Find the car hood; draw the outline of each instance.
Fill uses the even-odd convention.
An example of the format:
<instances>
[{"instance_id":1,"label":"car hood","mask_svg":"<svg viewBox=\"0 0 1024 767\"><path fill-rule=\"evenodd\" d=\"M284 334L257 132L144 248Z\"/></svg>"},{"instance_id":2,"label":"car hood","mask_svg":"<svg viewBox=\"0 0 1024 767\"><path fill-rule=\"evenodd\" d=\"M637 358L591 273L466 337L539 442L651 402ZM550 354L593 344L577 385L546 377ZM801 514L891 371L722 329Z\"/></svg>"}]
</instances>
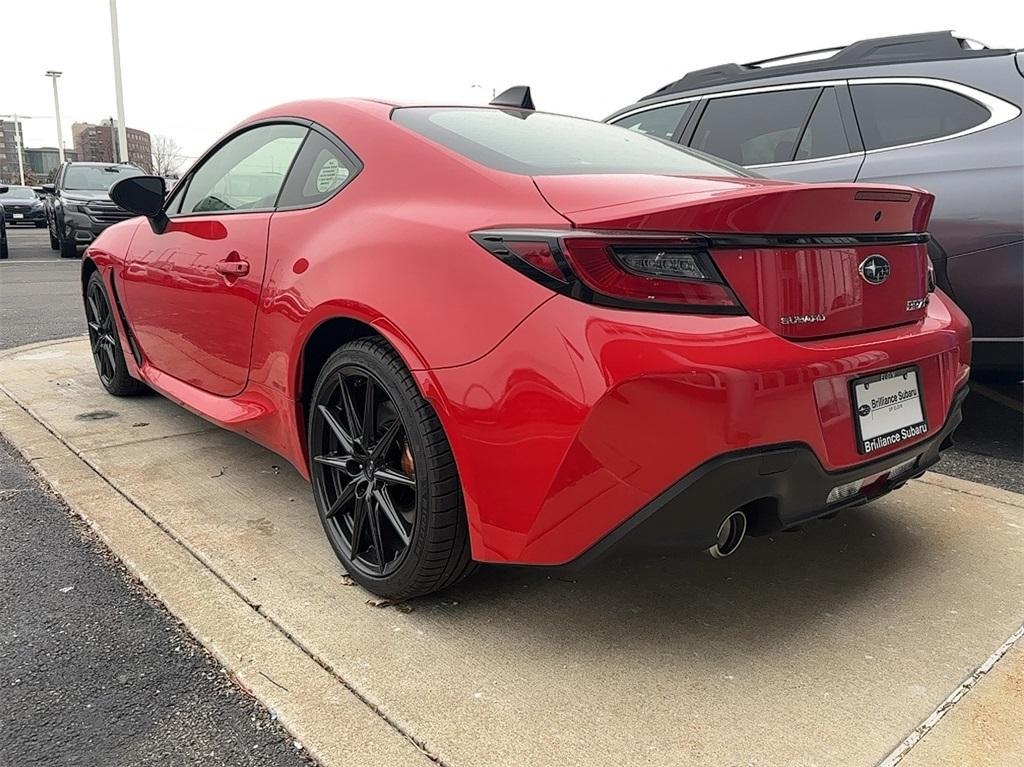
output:
<instances>
[{"instance_id":1,"label":"car hood","mask_svg":"<svg viewBox=\"0 0 1024 767\"><path fill-rule=\"evenodd\" d=\"M62 198L79 201L92 201L96 200L109 201L109 194L105 191L77 190L65 190L61 192Z\"/></svg>"}]
</instances>

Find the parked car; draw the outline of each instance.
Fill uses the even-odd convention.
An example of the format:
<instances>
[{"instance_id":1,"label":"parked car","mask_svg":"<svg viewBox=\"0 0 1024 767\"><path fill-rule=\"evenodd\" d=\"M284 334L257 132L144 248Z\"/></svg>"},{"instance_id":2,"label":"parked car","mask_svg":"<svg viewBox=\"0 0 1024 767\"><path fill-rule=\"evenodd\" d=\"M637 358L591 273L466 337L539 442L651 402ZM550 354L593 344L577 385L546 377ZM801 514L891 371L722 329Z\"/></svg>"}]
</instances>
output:
<instances>
[{"instance_id":1,"label":"parked car","mask_svg":"<svg viewBox=\"0 0 1024 767\"><path fill-rule=\"evenodd\" d=\"M603 123L533 111L523 92L501 95L493 107L407 107L366 100L307 100L269 109L232 130L201 158L167 198L162 178L142 175L117 182L110 195L120 206L146 216L109 227L84 253L83 284L89 335L100 382L114 396L135 394L147 386L283 455L310 481L329 542L352 577L372 592L396 600L444 588L470 571L473 561L552 565L592 558L629 533L730 555L748 532L767 533L877 498L934 465L958 423L969 370L969 322L946 295L929 291L926 233L933 197L919 190L898 186L788 183L754 178L735 166ZM277 174L254 200L250 178Z\"/></svg>"},{"instance_id":2,"label":"parked car","mask_svg":"<svg viewBox=\"0 0 1024 767\"><path fill-rule=\"evenodd\" d=\"M4 207L2 203L2 197L0 197L0 259L7 259L9 255L9 248L7 236L5 214ZM0 186L0 196L7 190L7 186Z\"/></svg>"},{"instance_id":3,"label":"parked car","mask_svg":"<svg viewBox=\"0 0 1024 767\"><path fill-rule=\"evenodd\" d=\"M46 220L43 202L36 194L31 187L25 186L13 185L6 187L7 191L0 194L0 201L3 205L3 214L8 225L31 224L39 228L46 226Z\"/></svg>"},{"instance_id":4,"label":"parked car","mask_svg":"<svg viewBox=\"0 0 1024 767\"><path fill-rule=\"evenodd\" d=\"M771 177L801 181L899 183L923 188L937 195L930 228L930 251L940 286L957 301L973 322L975 366L1021 369L1024 352L1024 117L1024 52L974 47L947 31L861 41L848 46L741 65L728 64L692 72L608 117L607 121L719 156Z\"/></svg>"},{"instance_id":5,"label":"parked car","mask_svg":"<svg viewBox=\"0 0 1024 767\"><path fill-rule=\"evenodd\" d=\"M142 170L134 165L69 161L60 166L52 184L42 185L47 195L45 206L51 248L59 251L62 258L78 258L78 248L91 242L111 224L127 219L132 215L123 210L110 200L108 192L111 186L120 179L143 174Z\"/></svg>"}]
</instances>

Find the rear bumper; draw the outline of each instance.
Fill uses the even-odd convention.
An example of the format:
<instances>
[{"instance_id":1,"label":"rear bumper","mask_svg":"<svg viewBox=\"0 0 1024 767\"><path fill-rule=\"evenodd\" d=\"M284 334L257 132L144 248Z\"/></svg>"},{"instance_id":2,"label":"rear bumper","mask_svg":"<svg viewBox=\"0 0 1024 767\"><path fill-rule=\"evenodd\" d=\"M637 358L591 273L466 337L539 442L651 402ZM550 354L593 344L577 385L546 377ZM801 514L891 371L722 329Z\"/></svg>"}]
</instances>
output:
<instances>
[{"instance_id":1,"label":"rear bumper","mask_svg":"<svg viewBox=\"0 0 1024 767\"><path fill-rule=\"evenodd\" d=\"M795 444L771 446L731 453L712 459L677 481L573 562L572 566L585 566L622 542L647 547L710 547L723 520L734 510L743 509L748 515L748 533L756 535L774 532L853 506L860 505L893 491L938 462L941 452L952 445L952 434L962 421L962 406L969 390L966 385L956 392L943 427L932 437L911 447L847 471L828 472L807 445ZM832 490L860 482L860 490L829 503Z\"/></svg>"},{"instance_id":2,"label":"rear bumper","mask_svg":"<svg viewBox=\"0 0 1024 767\"><path fill-rule=\"evenodd\" d=\"M955 395L967 381L970 359L969 322L943 294L937 292L923 320L892 329L800 343L778 337L749 317L656 314L597 307L557 295L531 314L487 355L467 365L419 372L420 386L442 420L457 463L469 521L473 557L479 561L545 565L567 564L579 557L710 461L794 448L792 474L773 478L761 472L760 461L738 463L733 484L764 483L768 493L806 463L829 476L873 470L876 461L901 460L906 451L924 448L948 422ZM849 387L853 379L910 365L918 367L928 432L863 456L859 451ZM779 512L790 522L822 510L817 497ZM746 499L729 496L709 509L716 523Z\"/></svg>"}]
</instances>

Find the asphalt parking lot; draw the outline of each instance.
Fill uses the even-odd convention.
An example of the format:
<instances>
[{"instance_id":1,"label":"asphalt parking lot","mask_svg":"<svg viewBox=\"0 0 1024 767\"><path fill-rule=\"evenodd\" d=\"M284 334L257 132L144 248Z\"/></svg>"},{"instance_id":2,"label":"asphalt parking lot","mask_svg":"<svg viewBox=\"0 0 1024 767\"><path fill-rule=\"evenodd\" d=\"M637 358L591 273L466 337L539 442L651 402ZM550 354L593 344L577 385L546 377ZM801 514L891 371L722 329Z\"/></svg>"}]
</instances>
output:
<instances>
[{"instance_id":1,"label":"asphalt parking lot","mask_svg":"<svg viewBox=\"0 0 1024 767\"><path fill-rule=\"evenodd\" d=\"M291 738L261 707L223 682L222 661L327 763L423 764L869 764L898 754L916 729L1015 633L1024 614L1024 515L1019 497L933 476L864 509L789 535L752 541L738 557L713 565L704 557L611 562L575 576L493 568L448 594L400 607L376 608L346 581L324 542L304 482L272 456L244 439L218 431L159 397L110 404L92 377L82 340L35 348L0 361L0 382L12 395L0 413L4 430L104 541L91 539L8 451L0 455L5 487L18 492L0 519L14 545L0 573L19 573L20 592L0 574L0 588L18 594L3 610L8 658L37 674L34 689L19 670L18 706L35 706L39 721L63 716L66 701L116 695L125 728L144 728L165 750L146 763L191 763L159 725L170 721L209 735L211 764L298 764ZM56 258L40 230L13 230L11 260L0 264L0 324L6 349L81 334L77 263ZM1020 387L1013 381L982 379L969 399L957 446L938 470L1008 491L1023 492ZM975 726L1024 709L1020 685L1024 666L1018 648L1007 655L902 763L1006 765L1007 750L955 762L964 731L984 741ZM127 656L134 670L180 682L111 688L111 672L97 658ZM108 545L215 656L214 662L103 551ZM98 638L69 645L65 634L15 606L36 599L46 615L65 615L71 634ZM41 658L86 671L75 676L40 672ZM170 708L150 706L156 688L174 691ZM802 725L763 732L766 710L773 719ZM26 751L0 751L15 764L28 763ZM28 635L44 637L28 648L16 639ZM78 733L102 728L87 717Z\"/></svg>"}]
</instances>

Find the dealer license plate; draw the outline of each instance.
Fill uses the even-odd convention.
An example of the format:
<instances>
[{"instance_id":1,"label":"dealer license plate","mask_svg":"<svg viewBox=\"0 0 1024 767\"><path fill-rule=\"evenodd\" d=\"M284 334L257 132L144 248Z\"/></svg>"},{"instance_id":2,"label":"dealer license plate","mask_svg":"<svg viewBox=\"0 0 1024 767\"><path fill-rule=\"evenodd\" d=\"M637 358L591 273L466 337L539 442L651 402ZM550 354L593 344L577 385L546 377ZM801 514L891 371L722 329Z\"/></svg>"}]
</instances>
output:
<instances>
[{"instance_id":1,"label":"dealer license plate","mask_svg":"<svg viewBox=\"0 0 1024 767\"><path fill-rule=\"evenodd\" d=\"M908 442L928 433L919 378L918 367L907 367L853 380L851 387L859 453L870 454L882 449Z\"/></svg>"}]
</instances>

